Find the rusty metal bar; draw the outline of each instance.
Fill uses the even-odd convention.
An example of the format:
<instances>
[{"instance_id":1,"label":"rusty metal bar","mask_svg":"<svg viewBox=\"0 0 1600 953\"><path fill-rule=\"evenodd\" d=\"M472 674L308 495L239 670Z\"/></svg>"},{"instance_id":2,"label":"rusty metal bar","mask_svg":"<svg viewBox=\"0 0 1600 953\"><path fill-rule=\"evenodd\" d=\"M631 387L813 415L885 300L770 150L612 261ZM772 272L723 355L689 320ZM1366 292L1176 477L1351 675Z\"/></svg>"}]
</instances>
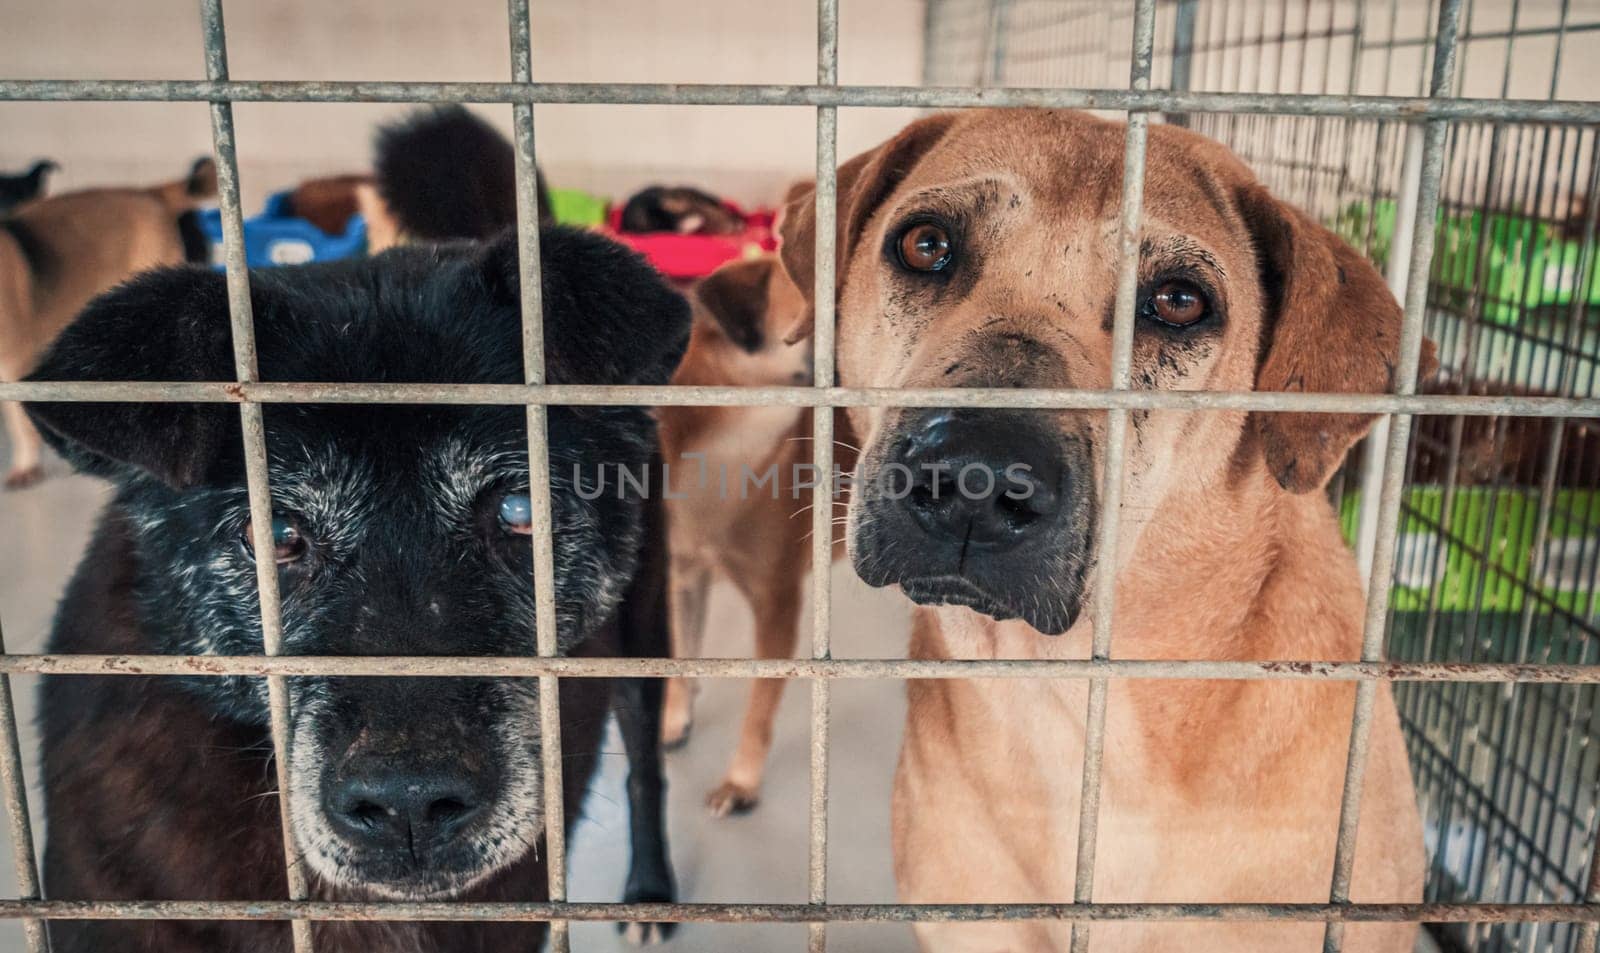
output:
<instances>
[{"instance_id":1,"label":"rusty metal bar","mask_svg":"<svg viewBox=\"0 0 1600 953\"><path fill-rule=\"evenodd\" d=\"M1302 115L1407 120L1470 120L1581 125L1600 122L1600 102L1375 96L1234 93L1163 90L951 86L939 87L872 85L516 83L353 81L42 80L0 79L0 101L376 102L385 103L509 103L675 105L760 105L922 108L1024 107L1169 112Z\"/></svg>"},{"instance_id":2,"label":"rusty metal bar","mask_svg":"<svg viewBox=\"0 0 1600 953\"><path fill-rule=\"evenodd\" d=\"M1149 114L1135 111L1127 116L1118 245L1120 263L1114 308L1110 386L1113 391L1129 390L1140 255L1140 238ZM1097 571L1091 654L1096 662L1110 659L1119 558L1120 522L1128 410L1121 408L1108 409L1098 548L1100 563ZM1106 727L1108 679L1092 678L1088 684L1073 901L1091 903L1093 894ZM1135 90L1149 89L1153 51L1155 0L1138 0L1135 10L1129 86ZM1076 924L1071 932L1071 953L1088 953L1091 932L1087 924Z\"/></svg>"},{"instance_id":3,"label":"rusty metal bar","mask_svg":"<svg viewBox=\"0 0 1600 953\"><path fill-rule=\"evenodd\" d=\"M1410 259L1395 381L1399 394L1414 394L1421 353L1430 268L1433 258L1447 125L1433 120L1425 127ZM1413 419L1402 413L1390 419L1377 524L1361 650L1362 661L1378 661L1385 653L1386 620L1393 578L1406 457ZM1348 904L1356 855L1361 802L1378 689L1376 680L1357 684L1331 881L1330 902ZM1429 97L1447 97L1454 74L1462 0L1441 0ZM1344 937L1343 925L1330 921L1324 934L1323 953L1341 953Z\"/></svg>"},{"instance_id":4,"label":"rusty metal bar","mask_svg":"<svg viewBox=\"0 0 1600 953\"><path fill-rule=\"evenodd\" d=\"M1600 834L1597 834L1591 856L1589 873L1584 895L1584 903L1589 913L1589 917L1573 919L1583 921L1575 953L1596 953L1600 945Z\"/></svg>"},{"instance_id":5,"label":"rusty metal bar","mask_svg":"<svg viewBox=\"0 0 1600 953\"><path fill-rule=\"evenodd\" d=\"M545 384L538 173L532 100L513 101L519 283L521 304L524 381L532 389ZM534 531L529 535L533 554L536 651L541 658L558 655L554 578L553 530L546 405L529 402L526 407L530 496ZM539 724L543 789L543 811L548 900L558 903L566 900L566 854L562 743L557 676L547 673L539 676ZM521 85L532 82L531 24L529 0L508 0L508 23L513 80ZM564 919L551 919L547 946L552 953L566 953L570 948L569 923Z\"/></svg>"},{"instance_id":6,"label":"rusty metal bar","mask_svg":"<svg viewBox=\"0 0 1600 953\"><path fill-rule=\"evenodd\" d=\"M236 380L241 384L260 380L239 191L235 134L231 102L220 101L209 106L224 241L227 290ZM269 719L289 900L305 900L309 895L306 873L293 833L288 755L292 739L292 723L287 686L282 676L267 676ZM253 550L258 554L274 553L273 512L262 405L247 400L240 405ZM255 561L264 655L275 656L283 651L283 635L276 560L258 556ZM222 0L200 0L207 77L213 81L227 81L228 67ZM310 953L314 949L310 922L297 919L291 925L294 953Z\"/></svg>"},{"instance_id":7,"label":"rusty metal bar","mask_svg":"<svg viewBox=\"0 0 1600 953\"><path fill-rule=\"evenodd\" d=\"M687 659L506 656L233 656L190 655L10 654L0 657L0 674L171 676L390 676L480 678L495 677L690 677L864 679L1081 678L1337 681L1413 681L1467 683L1502 682L1578 684L1600 684L1600 665L1552 664L1297 660L997 659L792 659L706 658Z\"/></svg>"},{"instance_id":8,"label":"rusty metal bar","mask_svg":"<svg viewBox=\"0 0 1600 953\"><path fill-rule=\"evenodd\" d=\"M812 547L812 657L823 661L831 656L831 571L835 485L833 412L824 395L835 384L837 161L837 106L825 105L816 108L816 153L813 358L813 470L811 543ZM827 897L828 792L831 682L823 678L811 681L809 793L808 902L825 906ZM838 0L817 0L817 82L820 87L836 86L838 79ZM808 950L812 953L826 953L826 923L813 921L808 928Z\"/></svg>"},{"instance_id":9,"label":"rusty metal bar","mask_svg":"<svg viewBox=\"0 0 1600 953\"><path fill-rule=\"evenodd\" d=\"M24 768L9 674L0 675L0 787L3 791L9 832L12 839L12 853L20 897L24 900L38 900L41 896L41 884L28 805ZM48 953L49 941L44 922L36 917L22 921L29 953ZM0 626L0 656L6 655L2 625Z\"/></svg>"},{"instance_id":10,"label":"rusty metal bar","mask_svg":"<svg viewBox=\"0 0 1600 953\"><path fill-rule=\"evenodd\" d=\"M56 901L0 900L0 918L273 921L298 917L318 921L402 921L506 922L560 919L588 922L626 921L720 923L926 923L987 921L1156 922L1340 922L1581 923L1592 925L1600 921L1600 908L1590 904L1454 904L1442 903L1330 904L1203 903L999 904L775 904L692 903L680 904L433 902L136 901Z\"/></svg>"},{"instance_id":11,"label":"rusty metal bar","mask_svg":"<svg viewBox=\"0 0 1600 953\"><path fill-rule=\"evenodd\" d=\"M392 404L594 406L635 405L680 406L815 406L819 401L833 407L905 406L1040 409L1225 410L1310 413L1556 417L1600 417L1600 398L1286 392L953 388L735 387L703 386L344 383L23 381L0 384L0 400L93 402L374 403Z\"/></svg>"}]
</instances>

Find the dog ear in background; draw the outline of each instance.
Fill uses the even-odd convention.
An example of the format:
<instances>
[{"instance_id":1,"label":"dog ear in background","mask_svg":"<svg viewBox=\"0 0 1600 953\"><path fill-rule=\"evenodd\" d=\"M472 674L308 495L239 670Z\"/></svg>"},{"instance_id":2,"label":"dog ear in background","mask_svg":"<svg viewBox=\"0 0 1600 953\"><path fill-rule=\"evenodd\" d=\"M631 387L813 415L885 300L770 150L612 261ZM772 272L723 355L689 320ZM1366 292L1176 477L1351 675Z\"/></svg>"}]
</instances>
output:
<instances>
[{"instance_id":1,"label":"dog ear in background","mask_svg":"<svg viewBox=\"0 0 1600 953\"><path fill-rule=\"evenodd\" d=\"M421 110L377 130L374 166L378 195L401 237L426 243L465 239L486 240L517 224L515 159L512 144L492 125L460 105ZM541 172L537 184L539 218L542 225L553 222L547 189Z\"/></svg>"},{"instance_id":2,"label":"dog ear in background","mask_svg":"<svg viewBox=\"0 0 1600 953\"><path fill-rule=\"evenodd\" d=\"M666 385L680 362L688 342L691 315L687 301L663 281L636 253L602 236L580 229L558 226L541 229L542 288L547 376L552 384ZM485 280L498 303L520 313L520 273L516 237L506 234L479 251Z\"/></svg>"},{"instance_id":3,"label":"dog ear in background","mask_svg":"<svg viewBox=\"0 0 1600 953\"><path fill-rule=\"evenodd\" d=\"M716 322L730 341L747 353L756 354L766 345L765 322L770 283L777 264L771 257L738 261L722 266L696 284L693 293L697 301Z\"/></svg>"},{"instance_id":4,"label":"dog ear in background","mask_svg":"<svg viewBox=\"0 0 1600 953\"><path fill-rule=\"evenodd\" d=\"M1257 251L1267 316L1256 382L1258 391L1384 393L1394 390L1403 313L1377 269L1338 236L1272 195L1262 186L1248 186L1238 194L1239 209L1252 234ZM1250 416L1269 468L1280 485L1292 492L1303 493L1321 488L1374 421L1370 414L1255 413ZM1433 344L1424 338L1418 377L1429 378L1437 368Z\"/></svg>"},{"instance_id":5,"label":"dog ear in background","mask_svg":"<svg viewBox=\"0 0 1600 953\"><path fill-rule=\"evenodd\" d=\"M209 263L211 254L211 245L199 223L198 207L216 197L218 190L217 170L212 157L203 156L194 160L187 175L183 178L154 188L155 195L174 213L177 228L183 247L185 261L196 264Z\"/></svg>"},{"instance_id":6,"label":"dog ear in background","mask_svg":"<svg viewBox=\"0 0 1600 953\"><path fill-rule=\"evenodd\" d=\"M27 379L34 381L228 381L234 377L225 275L207 268L179 268L146 273L95 300L57 339ZM142 472L180 490L207 482L225 472L235 472L242 464L238 411L226 403L132 403L30 402L26 410L52 447L82 471L123 482Z\"/></svg>"},{"instance_id":7,"label":"dog ear in background","mask_svg":"<svg viewBox=\"0 0 1600 953\"><path fill-rule=\"evenodd\" d=\"M853 247L873 213L914 168L916 164L959 119L956 113L938 113L913 122L892 139L843 163L836 172L836 262L849 262ZM816 224L814 183L792 185L779 224L781 262L809 302L814 297ZM810 313L791 339L796 341L810 335L815 315ZM836 274L835 295L842 288L843 274Z\"/></svg>"},{"instance_id":8,"label":"dog ear in background","mask_svg":"<svg viewBox=\"0 0 1600 953\"><path fill-rule=\"evenodd\" d=\"M49 173L59 170L59 165L52 160L39 160L25 172L13 175L0 175L0 214L4 214L13 208L43 195L46 188L46 179Z\"/></svg>"}]
</instances>

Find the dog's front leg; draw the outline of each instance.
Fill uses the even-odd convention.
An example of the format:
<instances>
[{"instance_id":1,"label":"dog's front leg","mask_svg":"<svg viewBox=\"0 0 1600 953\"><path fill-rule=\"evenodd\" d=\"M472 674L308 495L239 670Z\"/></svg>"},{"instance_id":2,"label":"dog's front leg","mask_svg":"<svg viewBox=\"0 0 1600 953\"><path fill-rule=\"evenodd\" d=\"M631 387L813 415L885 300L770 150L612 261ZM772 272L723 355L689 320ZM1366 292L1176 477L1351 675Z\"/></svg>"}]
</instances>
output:
<instances>
[{"instance_id":1,"label":"dog's front leg","mask_svg":"<svg viewBox=\"0 0 1600 953\"><path fill-rule=\"evenodd\" d=\"M664 802L665 782L662 768L661 731L664 680L659 678L626 678L613 681L613 703L629 766L627 793L629 807L631 855L623 902L673 902L677 897L665 832ZM669 657L668 558L662 509L657 501L647 503L646 537L639 568L618 615L621 654L626 657L659 658ZM619 926L628 941L642 945L662 942L671 936L673 923L627 923Z\"/></svg>"},{"instance_id":2,"label":"dog's front leg","mask_svg":"<svg viewBox=\"0 0 1600 953\"><path fill-rule=\"evenodd\" d=\"M659 733L663 681L653 677L618 680L616 712L629 766L627 793L629 806L631 857L623 902L672 902L677 898L665 833L664 806L665 781L662 772ZM643 945L663 941L672 935L673 923L628 923L620 928L629 941Z\"/></svg>"},{"instance_id":3,"label":"dog's front leg","mask_svg":"<svg viewBox=\"0 0 1600 953\"><path fill-rule=\"evenodd\" d=\"M20 403L6 401L0 403L0 409L4 413L6 426L12 449L11 464L5 476L4 485L6 489L19 489L40 481L43 474L41 462L42 439L36 429L28 419Z\"/></svg>"}]
</instances>

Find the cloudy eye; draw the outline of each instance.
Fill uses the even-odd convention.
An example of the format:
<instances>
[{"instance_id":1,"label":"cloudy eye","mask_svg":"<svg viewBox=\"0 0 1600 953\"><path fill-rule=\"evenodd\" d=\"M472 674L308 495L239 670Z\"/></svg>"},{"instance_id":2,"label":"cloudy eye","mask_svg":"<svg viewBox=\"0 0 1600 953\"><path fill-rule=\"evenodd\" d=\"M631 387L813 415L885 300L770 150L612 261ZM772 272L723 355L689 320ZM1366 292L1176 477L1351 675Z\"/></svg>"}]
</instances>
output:
<instances>
[{"instance_id":1,"label":"cloudy eye","mask_svg":"<svg viewBox=\"0 0 1600 953\"><path fill-rule=\"evenodd\" d=\"M530 495L514 492L502 498L499 510L500 522L507 531L522 535L531 535L533 527L533 510Z\"/></svg>"},{"instance_id":2,"label":"cloudy eye","mask_svg":"<svg viewBox=\"0 0 1600 953\"><path fill-rule=\"evenodd\" d=\"M272 529L275 562L280 565L296 562L305 554L307 547L306 540L295 523L288 518L281 516L273 516ZM242 531L242 538L247 551L254 555L253 521L246 521Z\"/></svg>"}]
</instances>

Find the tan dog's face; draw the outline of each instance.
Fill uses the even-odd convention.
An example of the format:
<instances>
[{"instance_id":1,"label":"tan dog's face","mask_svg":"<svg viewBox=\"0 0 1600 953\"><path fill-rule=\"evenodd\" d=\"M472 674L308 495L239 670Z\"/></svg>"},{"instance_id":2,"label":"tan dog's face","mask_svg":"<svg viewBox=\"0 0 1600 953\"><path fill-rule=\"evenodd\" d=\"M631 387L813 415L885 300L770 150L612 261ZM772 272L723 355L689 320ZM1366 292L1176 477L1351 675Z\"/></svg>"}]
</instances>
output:
<instances>
[{"instance_id":1,"label":"tan dog's face","mask_svg":"<svg viewBox=\"0 0 1600 953\"><path fill-rule=\"evenodd\" d=\"M841 384L859 387L1108 388L1117 268L1124 127L1077 112L977 111L930 117L840 169L838 363ZM1151 128L1139 261L1132 387L1176 390L1384 390L1397 349L1399 311L1376 272L1334 236L1269 195L1225 148L1175 126ZM858 574L873 585L899 584L918 603L966 605L995 618L1020 618L1047 634L1065 632L1078 616L1096 559L1096 502L1104 470L1105 412L859 408L851 418L865 442L850 512L849 546ZM1167 412L1130 413L1124 485L1125 522L1131 534L1176 493L1225 483L1264 464L1287 491L1318 489L1369 423L1361 417ZM783 258L800 289L811 287L814 218L807 193L790 205L785 218Z\"/></svg>"}]
</instances>

